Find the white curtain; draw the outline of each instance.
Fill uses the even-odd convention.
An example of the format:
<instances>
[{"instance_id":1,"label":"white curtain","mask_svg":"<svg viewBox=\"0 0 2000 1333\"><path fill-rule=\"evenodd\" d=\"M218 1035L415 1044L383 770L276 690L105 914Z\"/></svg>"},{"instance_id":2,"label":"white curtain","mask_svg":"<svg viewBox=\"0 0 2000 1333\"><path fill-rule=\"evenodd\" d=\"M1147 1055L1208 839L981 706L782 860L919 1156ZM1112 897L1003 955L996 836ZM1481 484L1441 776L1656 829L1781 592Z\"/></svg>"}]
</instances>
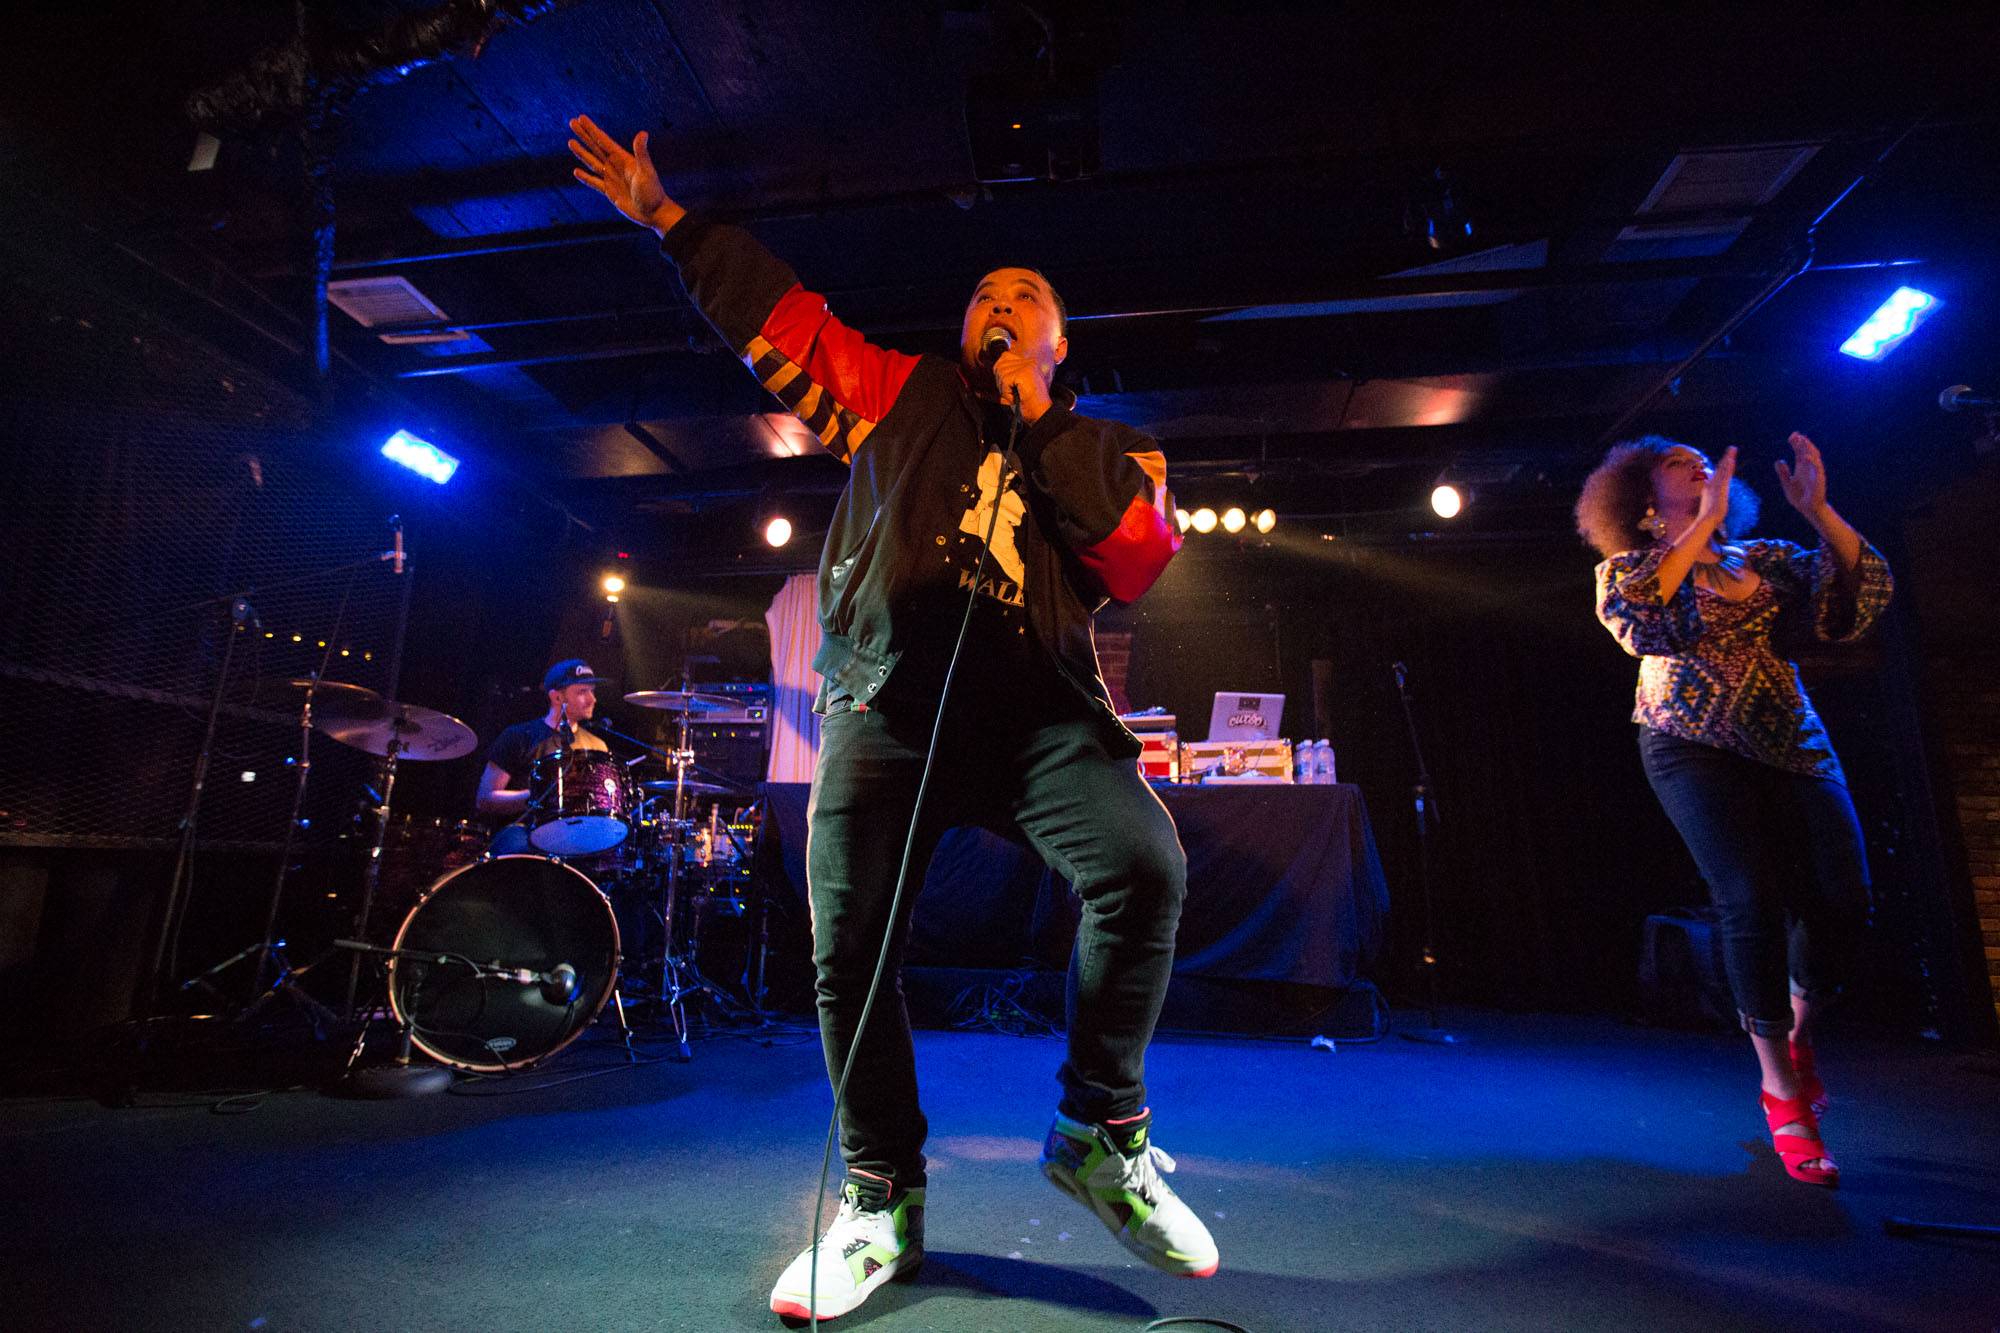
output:
<instances>
[{"instance_id":1,"label":"white curtain","mask_svg":"<svg viewBox=\"0 0 2000 1333\"><path fill-rule=\"evenodd\" d=\"M810 782L819 744L819 718L812 710L819 683L811 664L821 642L815 573L790 575L765 614L770 636L774 695L771 722L771 741L767 779L776 782Z\"/></svg>"}]
</instances>

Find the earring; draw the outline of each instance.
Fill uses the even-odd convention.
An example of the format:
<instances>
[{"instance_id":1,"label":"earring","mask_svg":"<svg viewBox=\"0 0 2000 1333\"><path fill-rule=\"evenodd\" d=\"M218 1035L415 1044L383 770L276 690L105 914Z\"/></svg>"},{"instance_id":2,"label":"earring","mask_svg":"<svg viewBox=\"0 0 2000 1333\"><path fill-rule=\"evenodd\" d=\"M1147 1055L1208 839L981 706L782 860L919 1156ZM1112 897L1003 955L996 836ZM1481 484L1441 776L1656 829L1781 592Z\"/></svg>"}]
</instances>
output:
<instances>
[{"instance_id":1,"label":"earring","mask_svg":"<svg viewBox=\"0 0 2000 1333\"><path fill-rule=\"evenodd\" d=\"M1650 533L1656 540L1664 537L1666 533L1666 524L1664 519L1656 514L1655 509L1649 504L1639 525L1642 529Z\"/></svg>"}]
</instances>

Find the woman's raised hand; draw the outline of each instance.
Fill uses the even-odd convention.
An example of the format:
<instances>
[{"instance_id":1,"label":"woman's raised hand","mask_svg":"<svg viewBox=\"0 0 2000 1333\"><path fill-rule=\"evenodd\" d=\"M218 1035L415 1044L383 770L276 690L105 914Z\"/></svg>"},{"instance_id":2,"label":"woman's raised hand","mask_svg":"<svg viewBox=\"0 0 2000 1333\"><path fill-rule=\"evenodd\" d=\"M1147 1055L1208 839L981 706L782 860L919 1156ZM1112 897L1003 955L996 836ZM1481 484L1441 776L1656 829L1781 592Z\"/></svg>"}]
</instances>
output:
<instances>
[{"instance_id":1,"label":"woman's raised hand","mask_svg":"<svg viewBox=\"0 0 2000 1333\"><path fill-rule=\"evenodd\" d=\"M1704 535L1719 529L1727 515L1730 497L1730 489L1737 463L1737 449L1733 446L1726 449L1705 483L1696 516L1696 526L1705 530Z\"/></svg>"},{"instance_id":2,"label":"woman's raised hand","mask_svg":"<svg viewBox=\"0 0 2000 1333\"><path fill-rule=\"evenodd\" d=\"M1822 457L1815 444L1802 433L1794 432L1787 438L1795 457L1789 466L1785 460L1776 461L1775 470L1786 499L1800 514L1811 520L1826 509L1826 474Z\"/></svg>"}]
</instances>

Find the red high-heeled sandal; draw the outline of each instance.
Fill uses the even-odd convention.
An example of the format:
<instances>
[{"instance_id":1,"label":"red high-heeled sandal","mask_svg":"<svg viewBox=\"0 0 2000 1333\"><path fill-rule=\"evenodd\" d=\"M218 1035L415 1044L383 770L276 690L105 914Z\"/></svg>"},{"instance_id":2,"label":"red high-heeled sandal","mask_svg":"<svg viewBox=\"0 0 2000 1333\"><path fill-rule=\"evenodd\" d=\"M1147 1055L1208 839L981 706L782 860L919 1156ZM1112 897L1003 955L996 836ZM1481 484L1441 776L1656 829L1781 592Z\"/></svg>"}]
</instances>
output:
<instances>
[{"instance_id":1,"label":"red high-heeled sandal","mask_svg":"<svg viewBox=\"0 0 2000 1333\"><path fill-rule=\"evenodd\" d=\"M1806 1098L1779 1099L1768 1092L1760 1092L1760 1101L1773 1141L1773 1147L1788 1174L1800 1181L1829 1188L1837 1187L1839 1171L1819 1134L1817 1118ZM1783 1127L1796 1124L1804 1128L1805 1134L1777 1132ZM1826 1165L1810 1166L1805 1164L1823 1160Z\"/></svg>"},{"instance_id":2,"label":"red high-heeled sandal","mask_svg":"<svg viewBox=\"0 0 2000 1333\"><path fill-rule=\"evenodd\" d=\"M1800 1090L1800 1096L1808 1102L1816 1115L1825 1115L1830 1105L1830 1098L1816 1071L1814 1051L1810 1044L1802 1045L1788 1037L1788 1052Z\"/></svg>"}]
</instances>

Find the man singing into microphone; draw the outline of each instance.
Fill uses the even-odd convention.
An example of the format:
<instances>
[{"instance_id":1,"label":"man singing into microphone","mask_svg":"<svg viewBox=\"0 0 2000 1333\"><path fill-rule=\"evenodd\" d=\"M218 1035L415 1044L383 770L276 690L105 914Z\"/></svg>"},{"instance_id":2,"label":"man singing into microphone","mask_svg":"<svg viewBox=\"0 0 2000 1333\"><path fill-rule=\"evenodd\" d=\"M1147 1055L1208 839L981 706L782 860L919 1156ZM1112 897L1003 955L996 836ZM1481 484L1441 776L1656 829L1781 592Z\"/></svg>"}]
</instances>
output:
<instances>
[{"instance_id":1,"label":"man singing into microphone","mask_svg":"<svg viewBox=\"0 0 2000 1333\"><path fill-rule=\"evenodd\" d=\"M1062 1094L1040 1158L1048 1179L1097 1214L1129 1250L1170 1273L1203 1277L1217 1271L1217 1250L1205 1226L1160 1178L1173 1160L1151 1144L1143 1061L1168 980L1186 865L1170 817L1137 772L1138 743L1119 723L1097 671L1090 616L1109 598L1128 603L1149 588L1178 547L1162 452L1138 431L1074 414L1074 396L1050 383L1068 349L1063 306L1045 277L1030 268L999 268L979 280L965 309L958 361L893 352L866 342L746 232L688 212L665 194L641 133L627 151L585 116L571 122L578 177L630 219L655 231L694 303L761 382L851 468L819 565L822 744L811 797L808 863L820 1027L831 1078L855 1061L840 1109L845 1201L824 1240L806 1250L778 1278L769 1302L777 1314L806 1318L815 1283L819 1318L843 1314L922 1261L926 1133L899 973L911 905L942 832L960 823L1017 829L1078 892L1084 909L1068 978L1068 1054L1058 1074ZM856 1031L885 935L891 939L882 995L858 1041ZM914 837L911 826L935 723L941 727ZM903 905L889 920L908 837L911 846Z\"/></svg>"}]
</instances>

